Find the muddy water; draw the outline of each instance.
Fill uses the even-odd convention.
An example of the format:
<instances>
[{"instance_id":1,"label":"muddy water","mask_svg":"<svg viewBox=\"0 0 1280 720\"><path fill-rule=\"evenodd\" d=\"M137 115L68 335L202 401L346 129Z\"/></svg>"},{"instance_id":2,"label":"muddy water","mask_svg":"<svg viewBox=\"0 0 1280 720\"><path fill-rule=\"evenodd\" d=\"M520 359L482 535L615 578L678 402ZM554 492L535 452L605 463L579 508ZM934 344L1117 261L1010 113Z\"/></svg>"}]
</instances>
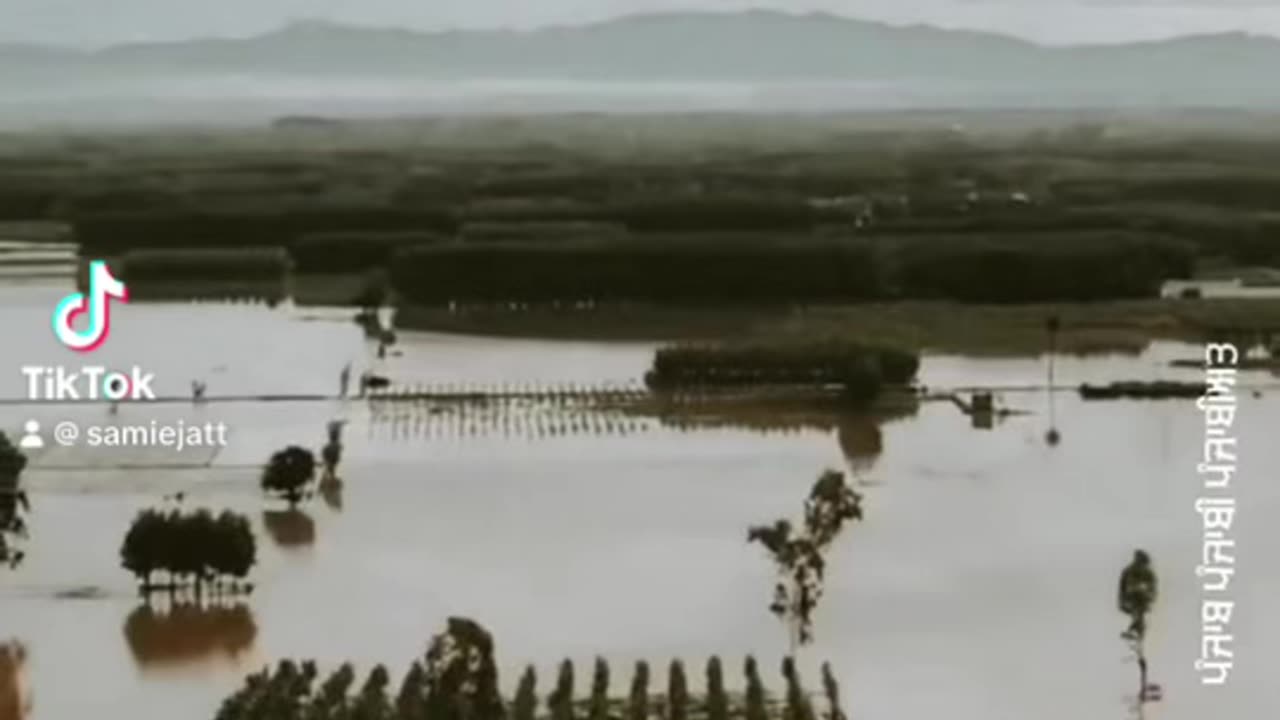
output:
<instances>
[{"instance_id":1,"label":"muddy water","mask_svg":"<svg viewBox=\"0 0 1280 720\"><path fill-rule=\"evenodd\" d=\"M1007 393L1004 404L1029 411L986 431L973 429L953 406L935 403L880 427L850 420L842 429L763 433L727 428L688 430L647 422L554 421L516 412L508 422L461 417L423 407L372 408L365 402L208 403L136 407L1 405L0 425L13 434L25 420L125 423L152 420L229 423L232 445L218 453L105 455L55 449L36 454L25 477L33 502L26 562L0 574L0 640L21 642L21 681L34 718L206 718L246 671L281 657L313 657L325 664L386 662L400 672L451 613L476 617L496 633L506 683L529 661L547 676L560 657L606 656L621 679L625 662L681 657L697 666L711 652L736 660L751 652L773 668L787 637L767 611L772 574L758 549L745 545L746 525L798 513L803 494L823 467L857 465L869 514L838 545L807 665L831 659L855 717L1062 720L1126 718L1136 676L1118 634L1125 624L1114 608L1114 580L1135 545L1151 550L1164 581L1149 652L1166 700L1148 709L1147 718L1271 717L1280 703L1264 676L1280 659L1280 624L1269 610L1280 593L1280 577L1265 560L1279 539L1280 490L1270 479L1280 455L1273 437L1280 410L1270 393L1242 400L1239 551L1237 671L1227 690L1203 691L1196 681L1198 517L1192 512L1201 418L1186 402L1087 403L1059 394L1051 421L1043 394ZM209 382L211 394L334 393L343 364L363 365L369 352L353 324L256 307L129 306L115 316L116 333L102 351L104 364L144 364L165 394L182 395L197 376ZM246 605L209 611L140 606L116 552L133 513L179 490L188 504L235 508L254 518L261 548L256 591ZM486 340L417 335L382 370L420 383L622 382L639 378L651 347ZM296 514L259 496L255 467L282 444L321 445L326 420L348 419L342 495L315 498ZM78 361L50 343L46 314L62 290L23 290L2 298L0 324L14 341L0 346L0 398L23 394L19 364ZM1040 361L927 358L921 379L934 386L1035 382L1045 374ZM1195 353L1195 348L1164 345L1143 356L1060 361L1060 382L1167 375L1166 359ZM1052 421L1063 437L1055 448L1043 440Z\"/></svg>"}]
</instances>

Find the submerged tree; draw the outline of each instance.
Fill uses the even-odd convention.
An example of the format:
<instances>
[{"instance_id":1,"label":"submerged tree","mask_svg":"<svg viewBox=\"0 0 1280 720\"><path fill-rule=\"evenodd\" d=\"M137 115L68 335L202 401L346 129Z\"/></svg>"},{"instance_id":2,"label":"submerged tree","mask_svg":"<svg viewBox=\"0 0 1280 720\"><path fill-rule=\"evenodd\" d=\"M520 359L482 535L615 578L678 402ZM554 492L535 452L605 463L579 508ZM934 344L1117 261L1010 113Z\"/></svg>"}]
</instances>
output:
<instances>
[{"instance_id":1,"label":"submerged tree","mask_svg":"<svg viewBox=\"0 0 1280 720\"><path fill-rule=\"evenodd\" d=\"M712 656L708 661L706 669L706 720L728 720L729 712L728 698L724 686L723 672L719 656Z\"/></svg>"},{"instance_id":2,"label":"submerged tree","mask_svg":"<svg viewBox=\"0 0 1280 720\"><path fill-rule=\"evenodd\" d=\"M628 720L647 720L649 715L648 697L649 687L649 665L644 661L638 661L633 674L632 683L628 702L627 715Z\"/></svg>"},{"instance_id":3,"label":"submerged tree","mask_svg":"<svg viewBox=\"0 0 1280 720\"><path fill-rule=\"evenodd\" d=\"M744 672L746 683L744 698L744 720L768 720L767 700L766 693L759 675L757 663L754 657L748 656L744 664Z\"/></svg>"},{"instance_id":4,"label":"submerged tree","mask_svg":"<svg viewBox=\"0 0 1280 720\"><path fill-rule=\"evenodd\" d=\"M0 431L0 564L7 563L14 567L23 559L23 553L14 547L16 540L26 536L25 513L29 511L28 499L20 484L20 477L27 464L27 458L18 448L13 445L4 433Z\"/></svg>"},{"instance_id":5,"label":"submerged tree","mask_svg":"<svg viewBox=\"0 0 1280 720\"><path fill-rule=\"evenodd\" d=\"M448 620L446 630L433 638L426 654L424 665L426 679L424 704L426 716L434 720L502 720L505 716L505 708L499 692L497 668L492 637L481 625L470 619L455 617Z\"/></svg>"},{"instance_id":6,"label":"submerged tree","mask_svg":"<svg viewBox=\"0 0 1280 720\"><path fill-rule=\"evenodd\" d=\"M786 683L786 702L784 716L785 720L816 720L813 710L802 684L793 658L789 657L783 659L781 670Z\"/></svg>"},{"instance_id":7,"label":"submerged tree","mask_svg":"<svg viewBox=\"0 0 1280 720\"><path fill-rule=\"evenodd\" d=\"M152 576L156 571L168 572L170 589L193 583L199 592L205 583L218 581L224 578L243 580L256 562L256 543L248 518L226 510L216 517L206 510L185 513L175 510L168 513L149 508L139 513L126 533L120 552L122 566L137 577L145 593L153 589Z\"/></svg>"},{"instance_id":8,"label":"submerged tree","mask_svg":"<svg viewBox=\"0 0 1280 720\"><path fill-rule=\"evenodd\" d=\"M828 469L818 478L804 504L804 520L802 529L798 530L787 519L780 519L769 525L750 527L747 541L763 544L776 566L780 577L776 585L770 610L788 625L792 654L801 645L811 642L813 638L812 616L823 591L827 552L848 521L862 519L861 496L848 485L844 473Z\"/></svg>"},{"instance_id":9,"label":"submerged tree","mask_svg":"<svg viewBox=\"0 0 1280 720\"><path fill-rule=\"evenodd\" d=\"M687 720L689 713L688 709L689 697L687 681L682 662L678 659L671 662L669 670L667 701L667 720Z\"/></svg>"},{"instance_id":10,"label":"submerged tree","mask_svg":"<svg viewBox=\"0 0 1280 720\"><path fill-rule=\"evenodd\" d=\"M530 665L525 670L520 680L512 705L512 720L535 720L537 712L537 685L535 669Z\"/></svg>"},{"instance_id":11,"label":"submerged tree","mask_svg":"<svg viewBox=\"0 0 1280 720\"><path fill-rule=\"evenodd\" d=\"M261 485L264 491L283 497L293 506L307 496L310 486L315 479L316 459L312 452L297 446L291 446L274 454L262 472Z\"/></svg>"},{"instance_id":12,"label":"submerged tree","mask_svg":"<svg viewBox=\"0 0 1280 720\"><path fill-rule=\"evenodd\" d=\"M610 681L610 673L608 663L601 657L597 657L595 661L588 714L589 720L609 720L609 700L608 696Z\"/></svg>"},{"instance_id":13,"label":"submerged tree","mask_svg":"<svg viewBox=\"0 0 1280 720\"><path fill-rule=\"evenodd\" d=\"M1159 693L1159 686L1148 682L1148 663L1145 651L1145 643L1148 616L1153 608L1158 595L1158 581L1149 555L1142 549L1134 551L1133 558L1120 575L1118 591L1118 609L1129 618L1129 626L1121 635L1129 644L1139 667L1140 681L1138 700L1139 705L1156 698Z\"/></svg>"},{"instance_id":14,"label":"submerged tree","mask_svg":"<svg viewBox=\"0 0 1280 720\"><path fill-rule=\"evenodd\" d=\"M551 720L574 720L573 704L574 694L574 668L571 660L565 658L560 666L555 687L547 699L547 703L550 714Z\"/></svg>"}]
</instances>

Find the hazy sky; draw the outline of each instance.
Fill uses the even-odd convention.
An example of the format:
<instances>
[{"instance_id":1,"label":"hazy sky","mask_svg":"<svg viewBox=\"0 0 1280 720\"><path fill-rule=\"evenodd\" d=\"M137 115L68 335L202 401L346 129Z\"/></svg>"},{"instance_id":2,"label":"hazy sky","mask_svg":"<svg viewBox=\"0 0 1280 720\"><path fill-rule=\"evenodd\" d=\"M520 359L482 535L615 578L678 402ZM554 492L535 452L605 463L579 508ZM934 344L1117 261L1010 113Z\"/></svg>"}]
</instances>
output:
<instances>
[{"instance_id":1,"label":"hazy sky","mask_svg":"<svg viewBox=\"0 0 1280 720\"><path fill-rule=\"evenodd\" d=\"M597 20L625 13L686 9L734 10L752 7L827 11L895 23L919 23L998 31L1049 43L1106 42L1165 37L1181 34L1237 30L1280 35L1280 0L0 0L0 40L69 45L99 45L130 41L178 39L211 35L244 36L269 30L296 19L325 19L360 24L438 29L457 27L526 27Z\"/></svg>"}]
</instances>

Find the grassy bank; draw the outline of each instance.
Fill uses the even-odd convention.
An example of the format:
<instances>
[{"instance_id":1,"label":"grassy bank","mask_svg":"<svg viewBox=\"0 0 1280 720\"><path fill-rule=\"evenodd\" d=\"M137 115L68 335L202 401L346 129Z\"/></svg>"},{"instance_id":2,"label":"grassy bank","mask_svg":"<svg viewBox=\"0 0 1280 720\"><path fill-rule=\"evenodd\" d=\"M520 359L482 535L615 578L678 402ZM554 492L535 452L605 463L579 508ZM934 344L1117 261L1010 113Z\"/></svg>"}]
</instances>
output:
<instances>
[{"instance_id":1,"label":"grassy bank","mask_svg":"<svg viewBox=\"0 0 1280 720\"><path fill-rule=\"evenodd\" d=\"M708 308L688 309L634 305L597 306L589 309L540 307L521 310L478 308L458 310L412 307L402 308L396 323L407 329L499 336L615 341L651 341L745 339L828 338L890 345L940 352L1003 355L1036 354L1047 348L1046 319L1056 315L1061 323L1056 346L1064 353L1138 352L1157 339L1203 340L1219 329L1280 327L1280 300L1149 300L1076 304L972 305L941 302L899 302L805 308Z\"/></svg>"}]
</instances>

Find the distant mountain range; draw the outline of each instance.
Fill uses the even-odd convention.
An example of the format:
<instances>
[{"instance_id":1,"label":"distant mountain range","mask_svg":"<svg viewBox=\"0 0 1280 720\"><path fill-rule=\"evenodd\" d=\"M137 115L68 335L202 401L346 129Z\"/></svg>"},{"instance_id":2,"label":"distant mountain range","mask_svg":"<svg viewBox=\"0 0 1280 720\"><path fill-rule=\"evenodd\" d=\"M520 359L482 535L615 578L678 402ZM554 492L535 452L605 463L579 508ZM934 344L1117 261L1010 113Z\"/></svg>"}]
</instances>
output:
<instances>
[{"instance_id":1,"label":"distant mountain range","mask_svg":"<svg viewBox=\"0 0 1280 720\"><path fill-rule=\"evenodd\" d=\"M98 96L158 91L172 80L219 80L247 83L292 79L314 89L317 81L416 83L472 81L542 81L596 83L742 83L775 88L808 87L810 102L820 102L816 88L853 88L864 94L881 89L908 105L1280 105L1280 39L1242 34L1207 35L1121 45L1048 47L1002 35L919 26L901 27L831 15L755 11L736 13L673 13L631 16L594 24L523 31L418 31L358 27L308 21L255 37L123 45L92 51L0 44L0 94L22 101L52 101L89 92ZM199 87L187 84L183 96L199 95Z\"/></svg>"}]
</instances>

